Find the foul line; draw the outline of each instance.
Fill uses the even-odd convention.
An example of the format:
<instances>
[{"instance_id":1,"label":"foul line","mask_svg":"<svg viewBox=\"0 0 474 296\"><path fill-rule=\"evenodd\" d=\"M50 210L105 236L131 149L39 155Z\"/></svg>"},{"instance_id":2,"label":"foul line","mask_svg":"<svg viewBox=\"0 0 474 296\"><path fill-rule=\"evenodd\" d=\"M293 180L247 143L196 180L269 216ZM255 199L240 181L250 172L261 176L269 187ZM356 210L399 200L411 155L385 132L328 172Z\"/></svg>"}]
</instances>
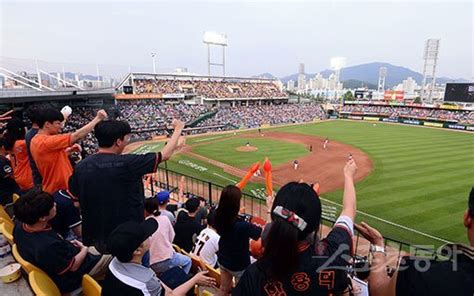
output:
<instances>
[{"instance_id":1,"label":"foul line","mask_svg":"<svg viewBox=\"0 0 474 296\"><path fill-rule=\"evenodd\" d=\"M452 242L437 237L408 227L389 221L361 211L357 210L358 211L356 212L361 214L388 224L397 227L401 228L405 230L411 231L424 236L446 243L450 243ZM332 201L320 197L320 199L332 204L340 206L342 206L342 205Z\"/></svg>"},{"instance_id":2,"label":"foul line","mask_svg":"<svg viewBox=\"0 0 474 296\"><path fill-rule=\"evenodd\" d=\"M205 138L203 139L195 140L195 142L201 142L217 139L225 137L223 136L218 136L216 137Z\"/></svg>"},{"instance_id":3,"label":"foul line","mask_svg":"<svg viewBox=\"0 0 474 296\"><path fill-rule=\"evenodd\" d=\"M212 174L227 180L233 182L234 184L237 183L236 181L221 175L217 173L214 173Z\"/></svg>"}]
</instances>

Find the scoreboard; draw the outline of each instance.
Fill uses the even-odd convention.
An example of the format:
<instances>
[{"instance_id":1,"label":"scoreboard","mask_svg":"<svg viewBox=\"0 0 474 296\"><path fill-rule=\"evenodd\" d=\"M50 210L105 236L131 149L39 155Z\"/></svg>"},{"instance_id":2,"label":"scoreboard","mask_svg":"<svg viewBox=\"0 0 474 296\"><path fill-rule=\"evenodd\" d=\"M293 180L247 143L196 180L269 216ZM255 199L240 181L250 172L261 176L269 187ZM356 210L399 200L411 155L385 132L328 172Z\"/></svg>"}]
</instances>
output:
<instances>
[{"instance_id":1,"label":"scoreboard","mask_svg":"<svg viewBox=\"0 0 474 296\"><path fill-rule=\"evenodd\" d=\"M445 92L444 101L449 102L455 102L474 103L474 83L447 83Z\"/></svg>"}]
</instances>

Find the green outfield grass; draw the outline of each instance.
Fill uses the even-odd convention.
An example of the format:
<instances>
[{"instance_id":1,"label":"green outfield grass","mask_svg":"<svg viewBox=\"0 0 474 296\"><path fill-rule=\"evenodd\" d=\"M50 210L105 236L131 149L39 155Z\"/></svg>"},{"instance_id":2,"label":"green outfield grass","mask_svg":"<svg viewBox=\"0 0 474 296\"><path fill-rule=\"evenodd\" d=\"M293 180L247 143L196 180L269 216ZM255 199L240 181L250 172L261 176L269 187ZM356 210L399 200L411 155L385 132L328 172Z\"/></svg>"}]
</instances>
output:
<instances>
[{"instance_id":1,"label":"green outfield grass","mask_svg":"<svg viewBox=\"0 0 474 296\"><path fill-rule=\"evenodd\" d=\"M266 139L265 137L257 138L236 138L232 137L224 140L218 141L208 145L200 145L193 148L193 152L197 153L230 165L240 168L245 168L258 161L262 163L267 156L270 160L271 159L272 165L278 165L292 161L309 153L308 149L305 145L270 139ZM251 146L257 147L258 150L251 152L240 152L235 149L240 146L245 146L248 141Z\"/></svg>"},{"instance_id":2,"label":"green outfield grass","mask_svg":"<svg viewBox=\"0 0 474 296\"><path fill-rule=\"evenodd\" d=\"M180 174L182 174L206 181L211 181L215 184L224 187L230 184L236 184L241 178L225 172L223 169L205 162L183 154L177 154L170 159L167 163L161 163L159 167L168 169ZM152 143L146 143L133 150L132 153L140 154L159 151L164 147L164 142L156 142ZM264 192L265 185L261 183L250 183L245 187L244 192L253 196L263 198L262 192Z\"/></svg>"},{"instance_id":3,"label":"green outfield grass","mask_svg":"<svg viewBox=\"0 0 474 296\"><path fill-rule=\"evenodd\" d=\"M346 121L329 121L321 123L273 128L282 131L291 132L323 137L355 146L368 154L374 162L374 170L367 178L356 185L358 197L358 221L363 220L379 228L384 235L413 244L441 245L442 241L437 240L416 232L417 231L433 236L456 242L467 242L462 220L463 213L467 206L467 200L470 189L474 184L474 134L461 133L444 130L381 123ZM275 166L306 154L305 146L262 138L247 139L260 149L256 152L240 155L234 148L245 145L247 140L241 138L236 139L229 135L208 135L187 140L195 152L237 167L245 167L258 160L262 160L268 155ZM214 172L233 180L239 179L224 173L218 168L191 158L187 160L207 167L210 173L204 174L184 167L178 162L184 156L177 156L167 163L175 170L220 184L225 184L227 180L213 174ZM342 198L342 190L325 194L322 198L326 204L339 208ZM262 184L249 184L254 188L262 187ZM211 145L203 144L218 140ZM393 223L409 228L403 229Z\"/></svg>"}]
</instances>

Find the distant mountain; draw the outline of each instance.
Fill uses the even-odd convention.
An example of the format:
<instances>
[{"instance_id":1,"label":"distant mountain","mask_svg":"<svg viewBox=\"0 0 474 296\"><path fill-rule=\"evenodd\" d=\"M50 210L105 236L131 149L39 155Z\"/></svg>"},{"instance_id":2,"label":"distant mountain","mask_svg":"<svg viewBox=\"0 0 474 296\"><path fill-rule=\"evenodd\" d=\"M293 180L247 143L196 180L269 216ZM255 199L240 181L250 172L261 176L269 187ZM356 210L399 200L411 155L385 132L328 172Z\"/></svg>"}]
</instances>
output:
<instances>
[{"instance_id":1,"label":"distant mountain","mask_svg":"<svg viewBox=\"0 0 474 296\"><path fill-rule=\"evenodd\" d=\"M97 76L92 75L88 74L79 74L80 79L83 80L90 80L92 81L97 80ZM76 73L70 72L65 72L66 79L71 80L75 80L75 77ZM55 73L50 73L53 75L55 75ZM102 79L102 76L101 77Z\"/></svg>"},{"instance_id":2,"label":"distant mountain","mask_svg":"<svg viewBox=\"0 0 474 296\"><path fill-rule=\"evenodd\" d=\"M378 83L379 67L387 67L387 75L385 85L390 88L400 83L409 77L412 77L418 84L422 83L423 78L422 74L401 66L397 66L387 63L373 62L349 67L341 69L340 80L343 81L357 80L367 84L377 85ZM444 77L438 77L435 82L443 84L447 82L467 82L467 80L460 78L456 79ZM298 74L294 74L280 78L284 84L285 83L290 80L297 81ZM324 78L328 78L334 71L327 69L320 72ZM307 80L314 77L315 74L306 73Z\"/></svg>"},{"instance_id":3,"label":"distant mountain","mask_svg":"<svg viewBox=\"0 0 474 296\"><path fill-rule=\"evenodd\" d=\"M259 78L274 79L278 79L277 77L270 73L266 72L267 73L264 73L257 75L252 76L252 78Z\"/></svg>"},{"instance_id":4,"label":"distant mountain","mask_svg":"<svg viewBox=\"0 0 474 296\"><path fill-rule=\"evenodd\" d=\"M364 81L352 79L350 79L342 81L344 89L345 88L353 89L360 88L365 88L365 87L369 89L377 89L377 84L368 83Z\"/></svg>"}]
</instances>

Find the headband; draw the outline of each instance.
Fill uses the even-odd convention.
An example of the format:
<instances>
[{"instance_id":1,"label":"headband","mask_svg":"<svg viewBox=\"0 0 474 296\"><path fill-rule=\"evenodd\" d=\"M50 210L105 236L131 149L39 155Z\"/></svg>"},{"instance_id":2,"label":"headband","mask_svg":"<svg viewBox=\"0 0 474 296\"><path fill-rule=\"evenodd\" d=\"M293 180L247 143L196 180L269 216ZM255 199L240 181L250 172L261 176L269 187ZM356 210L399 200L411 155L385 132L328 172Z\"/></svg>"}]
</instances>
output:
<instances>
[{"instance_id":1,"label":"headband","mask_svg":"<svg viewBox=\"0 0 474 296\"><path fill-rule=\"evenodd\" d=\"M273 211L274 214L288 222L297 228L301 231L304 231L307 225L307 222L303 219L293 212L281 206L276 206L274 210Z\"/></svg>"}]
</instances>

